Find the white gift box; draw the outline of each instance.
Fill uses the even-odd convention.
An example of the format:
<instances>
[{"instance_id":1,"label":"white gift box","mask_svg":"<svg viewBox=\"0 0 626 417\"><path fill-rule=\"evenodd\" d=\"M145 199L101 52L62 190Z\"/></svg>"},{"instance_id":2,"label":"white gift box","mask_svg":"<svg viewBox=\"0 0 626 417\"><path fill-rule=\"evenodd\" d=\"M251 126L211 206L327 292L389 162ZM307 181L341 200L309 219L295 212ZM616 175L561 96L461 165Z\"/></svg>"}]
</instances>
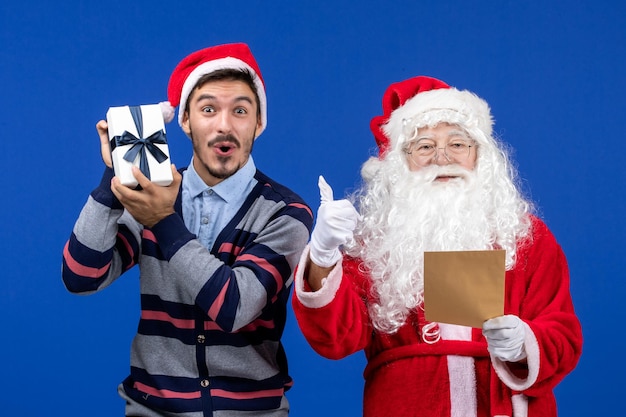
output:
<instances>
[{"instance_id":1,"label":"white gift box","mask_svg":"<svg viewBox=\"0 0 626 417\"><path fill-rule=\"evenodd\" d=\"M106 115L108 126L108 132L112 155L112 161L114 172L122 184L132 188L136 187L138 183L131 171L133 165L141 168L144 175L157 185L166 186L173 181L170 165L169 150L166 139L164 119L159 104L151 104L150 105L110 107Z\"/></svg>"}]
</instances>

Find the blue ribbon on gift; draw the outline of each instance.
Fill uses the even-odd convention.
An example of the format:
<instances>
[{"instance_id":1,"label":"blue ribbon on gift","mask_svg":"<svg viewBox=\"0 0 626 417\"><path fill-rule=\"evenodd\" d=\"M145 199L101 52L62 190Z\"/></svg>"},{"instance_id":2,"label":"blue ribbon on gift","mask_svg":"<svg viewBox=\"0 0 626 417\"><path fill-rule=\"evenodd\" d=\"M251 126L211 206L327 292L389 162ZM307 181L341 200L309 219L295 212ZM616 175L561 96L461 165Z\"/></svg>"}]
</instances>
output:
<instances>
[{"instance_id":1,"label":"blue ribbon on gift","mask_svg":"<svg viewBox=\"0 0 626 417\"><path fill-rule=\"evenodd\" d=\"M158 163L162 163L169 158L156 144L167 144L166 137L164 130L158 131L143 139L143 120L140 106L129 106L130 112L138 132L139 138L125 130L122 135L113 137L113 148L116 146L131 145L133 146L124 154L123 159L133 164L138 154L140 155L139 167L142 173L150 180L150 172L146 150L153 156Z\"/></svg>"}]
</instances>

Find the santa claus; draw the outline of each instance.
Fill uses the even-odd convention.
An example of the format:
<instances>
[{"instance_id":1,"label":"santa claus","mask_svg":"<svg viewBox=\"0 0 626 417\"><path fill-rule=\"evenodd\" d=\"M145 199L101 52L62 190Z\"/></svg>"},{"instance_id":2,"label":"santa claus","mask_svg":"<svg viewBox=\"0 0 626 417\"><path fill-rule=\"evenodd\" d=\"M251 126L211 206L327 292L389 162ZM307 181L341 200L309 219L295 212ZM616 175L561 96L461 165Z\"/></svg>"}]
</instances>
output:
<instances>
[{"instance_id":1,"label":"santa claus","mask_svg":"<svg viewBox=\"0 0 626 417\"><path fill-rule=\"evenodd\" d=\"M492 134L493 122L488 104L471 92L452 88L437 78L417 77L390 85L383 98L383 114L372 119L371 127L379 148L379 157L372 157L362 166L363 187L347 199L333 200L331 187L320 177L321 202L310 244L302 255L297 271L293 306L301 330L313 348L321 355L336 360L364 349L368 363L365 371L364 416L482 417L487 416L556 416L557 410L553 389L575 366L581 353L582 333L570 298L568 265L562 250L545 224L533 214L530 202L519 192L514 171L503 145ZM426 321L423 308L424 252L477 250L504 249L506 254L504 315L485 321L481 329Z\"/></svg>"}]
</instances>

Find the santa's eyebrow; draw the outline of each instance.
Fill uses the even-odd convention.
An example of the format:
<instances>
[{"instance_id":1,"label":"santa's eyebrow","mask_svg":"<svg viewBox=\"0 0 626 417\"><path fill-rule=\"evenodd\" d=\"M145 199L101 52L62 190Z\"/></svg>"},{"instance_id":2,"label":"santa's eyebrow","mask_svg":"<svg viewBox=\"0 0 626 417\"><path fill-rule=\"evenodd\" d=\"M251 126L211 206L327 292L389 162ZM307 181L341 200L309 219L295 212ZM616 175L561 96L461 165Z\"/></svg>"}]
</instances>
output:
<instances>
[{"instance_id":1,"label":"santa's eyebrow","mask_svg":"<svg viewBox=\"0 0 626 417\"><path fill-rule=\"evenodd\" d=\"M433 140L435 139L435 135L431 134L429 135L421 135L415 138L413 141L414 142L422 140Z\"/></svg>"},{"instance_id":2,"label":"santa's eyebrow","mask_svg":"<svg viewBox=\"0 0 626 417\"><path fill-rule=\"evenodd\" d=\"M469 135L463 130L459 129L460 130L454 130L448 131L446 135L441 137L448 138L454 137L456 136L460 136L469 139ZM438 137L438 135L432 134L424 134L426 135L421 135L416 138L411 142L416 142L422 140L431 140L435 141Z\"/></svg>"},{"instance_id":3,"label":"santa's eyebrow","mask_svg":"<svg viewBox=\"0 0 626 417\"><path fill-rule=\"evenodd\" d=\"M454 136L461 136L468 137L469 139L469 135L463 130L453 130L449 131L447 136L449 137Z\"/></svg>"}]
</instances>

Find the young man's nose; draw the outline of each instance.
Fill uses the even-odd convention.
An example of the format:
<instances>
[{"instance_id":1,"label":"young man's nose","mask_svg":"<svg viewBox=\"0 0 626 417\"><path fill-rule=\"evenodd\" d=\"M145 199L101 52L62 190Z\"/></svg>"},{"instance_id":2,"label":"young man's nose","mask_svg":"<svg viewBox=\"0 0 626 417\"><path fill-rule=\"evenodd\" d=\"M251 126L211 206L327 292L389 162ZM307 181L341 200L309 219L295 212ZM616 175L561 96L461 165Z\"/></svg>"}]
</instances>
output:
<instances>
[{"instance_id":1,"label":"young man's nose","mask_svg":"<svg viewBox=\"0 0 626 417\"><path fill-rule=\"evenodd\" d=\"M217 122L217 130L221 133L230 133L232 129L232 116L227 112L222 112L218 114L216 122Z\"/></svg>"}]
</instances>

